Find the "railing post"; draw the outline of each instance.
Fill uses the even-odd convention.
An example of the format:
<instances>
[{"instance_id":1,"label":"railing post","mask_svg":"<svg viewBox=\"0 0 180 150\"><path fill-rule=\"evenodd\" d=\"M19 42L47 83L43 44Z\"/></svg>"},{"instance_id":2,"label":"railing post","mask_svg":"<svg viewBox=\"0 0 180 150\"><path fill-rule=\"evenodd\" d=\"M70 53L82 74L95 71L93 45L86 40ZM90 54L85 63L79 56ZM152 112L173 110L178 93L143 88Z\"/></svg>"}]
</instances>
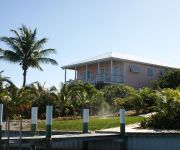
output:
<instances>
[{"instance_id":1,"label":"railing post","mask_svg":"<svg viewBox=\"0 0 180 150\"><path fill-rule=\"evenodd\" d=\"M122 137L125 137L125 109L120 109L120 133Z\"/></svg>"},{"instance_id":2,"label":"railing post","mask_svg":"<svg viewBox=\"0 0 180 150\"><path fill-rule=\"evenodd\" d=\"M36 135L37 125L37 117L38 111L38 107L32 107L31 112L31 132L32 136Z\"/></svg>"},{"instance_id":3,"label":"railing post","mask_svg":"<svg viewBox=\"0 0 180 150\"><path fill-rule=\"evenodd\" d=\"M88 82L88 65L86 63L86 82Z\"/></svg>"},{"instance_id":4,"label":"railing post","mask_svg":"<svg viewBox=\"0 0 180 150\"><path fill-rule=\"evenodd\" d=\"M53 106L46 106L46 138L49 139L51 138L52 132L52 118Z\"/></svg>"},{"instance_id":5,"label":"railing post","mask_svg":"<svg viewBox=\"0 0 180 150\"><path fill-rule=\"evenodd\" d=\"M0 104L0 141L2 137L2 130L3 116L3 104Z\"/></svg>"},{"instance_id":6,"label":"railing post","mask_svg":"<svg viewBox=\"0 0 180 150\"><path fill-rule=\"evenodd\" d=\"M98 75L97 78L98 76L97 81L98 83L100 80L100 75L99 77L100 73L100 65L98 60Z\"/></svg>"},{"instance_id":7,"label":"railing post","mask_svg":"<svg viewBox=\"0 0 180 150\"><path fill-rule=\"evenodd\" d=\"M110 77L112 83L113 81L113 60L111 58L110 65Z\"/></svg>"},{"instance_id":8,"label":"railing post","mask_svg":"<svg viewBox=\"0 0 180 150\"><path fill-rule=\"evenodd\" d=\"M88 133L88 129L89 117L89 109L83 109L83 133Z\"/></svg>"},{"instance_id":9,"label":"railing post","mask_svg":"<svg viewBox=\"0 0 180 150\"><path fill-rule=\"evenodd\" d=\"M75 66L75 78L74 78L76 82L77 78L77 68Z\"/></svg>"},{"instance_id":10,"label":"railing post","mask_svg":"<svg viewBox=\"0 0 180 150\"><path fill-rule=\"evenodd\" d=\"M65 83L63 84L66 84L66 68L64 74L65 72L65 79L64 77L65 82L64 80Z\"/></svg>"}]
</instances>

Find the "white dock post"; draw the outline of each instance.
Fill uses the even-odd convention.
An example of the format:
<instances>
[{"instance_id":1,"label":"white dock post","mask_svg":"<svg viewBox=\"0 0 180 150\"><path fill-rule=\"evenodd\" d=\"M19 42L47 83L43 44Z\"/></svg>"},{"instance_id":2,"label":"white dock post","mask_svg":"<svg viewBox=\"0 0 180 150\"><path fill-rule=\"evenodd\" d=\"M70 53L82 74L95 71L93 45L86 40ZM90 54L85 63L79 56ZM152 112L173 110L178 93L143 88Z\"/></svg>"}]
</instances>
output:
<instances>
[{"instance_id":1,"label":"white dock post","mask_svg":"<svg viewBox=\"0 0 180 150\"><path fill-rule=\"evenodd\" d=\"M120 109L120 132L122 137L125 137L125 109Z\"/></svg>"},{"instance_id":2,"label":"white dock post","mask_svg":"<svg viewBox=\"0 0 180 150\"><path fill-rule=\"evenodd\" d=\"M88 133L88 129L89 117L89 109L83 109L83 133Z\"/></svg>"},{"instance_id":3,"label":"white dock post","mask_svg":"<svg viewBox=\"0 0 180 150\"><path fill-rule=\"evenodd\" d=\"M36 135L37 125L37 119L38 111L38 107L32 107L31 112L31 132L33 136Z\"/></svg>"},{"instance_id":4,"label":"white dock post","mask_svg":"<svg viewBox=\"0 0 180 150\"><path fill-rule=\"evenodd\" d=\"M2 123L3 117L3 104L0 104L0 140L2 137L2 125L3 121Z\"/></svg>"},{"instance_id":5,"label":"white dock post","mask_svg":"<svg viewBox=\"0 0 180 150\"><path fill-rule=\"evenodd\" d=\"M46 138L51 138L52 132L52 120L53 106L48 106L50 105L46 106Z\"/></svg>"}]
</instances>

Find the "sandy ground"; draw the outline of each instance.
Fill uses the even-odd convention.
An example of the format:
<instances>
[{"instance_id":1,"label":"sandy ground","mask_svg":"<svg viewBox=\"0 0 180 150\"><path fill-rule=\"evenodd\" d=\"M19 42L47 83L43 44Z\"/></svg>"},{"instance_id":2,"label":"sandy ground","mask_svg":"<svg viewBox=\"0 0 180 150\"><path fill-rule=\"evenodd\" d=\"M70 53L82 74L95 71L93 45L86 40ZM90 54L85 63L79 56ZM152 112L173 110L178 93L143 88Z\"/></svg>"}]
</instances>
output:
<instances>
[{"instance_id":1,"label":"sandy ground","mask_svg":"<svg viewBox=\"0 0 180 150\"><path fill-rule=\"evenodd\" d=\"M12 130L19 131L20 129L20 124L21 124L20 120L10 120L9 125L10 123L10 130ZM29 122L32 120L24 119L23 118L22 125L22 130L26 130L31 128L30 127L31 123ZM8 126L8 123L7 122L3 122L2 128L4 129L2 130L7 130Z\"/></svg>"}]
</instances>

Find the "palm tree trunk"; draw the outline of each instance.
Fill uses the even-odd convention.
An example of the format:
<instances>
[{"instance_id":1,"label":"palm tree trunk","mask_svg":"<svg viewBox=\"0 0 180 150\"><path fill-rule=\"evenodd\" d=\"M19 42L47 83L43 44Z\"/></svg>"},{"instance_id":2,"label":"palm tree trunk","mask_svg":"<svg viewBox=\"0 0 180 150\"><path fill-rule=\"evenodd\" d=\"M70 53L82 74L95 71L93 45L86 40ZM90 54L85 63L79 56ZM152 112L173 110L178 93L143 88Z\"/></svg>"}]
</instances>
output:
<instances>
[{"instance_id":1,"label":"palm tree trunk","mask_svg":"<svg viewBox=\"0 0 180 150\"><path fill-rule=\"evenodd\" d=\"M27 69L23 69L23 88L26 84L26 79Z\"/></svg>"}]
</instances>

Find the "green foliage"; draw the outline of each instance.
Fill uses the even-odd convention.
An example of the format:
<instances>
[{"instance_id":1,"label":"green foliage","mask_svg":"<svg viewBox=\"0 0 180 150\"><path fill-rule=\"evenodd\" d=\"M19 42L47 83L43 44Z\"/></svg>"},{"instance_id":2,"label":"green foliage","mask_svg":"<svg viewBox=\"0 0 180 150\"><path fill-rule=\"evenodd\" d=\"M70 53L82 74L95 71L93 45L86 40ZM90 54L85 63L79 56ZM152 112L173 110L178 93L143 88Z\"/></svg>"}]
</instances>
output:
<instances>
[{"instance_id":1,"label":"green foliage","mask_svg":"<svg viewBox=\"0 0 180 150\"><path fill-rule=\"evenodd\" d=\"M135 94L132 94L126 98L118 98L114 99L114 107L117 112L120 108L125 108L127 110L136 110L136 113L139 114L140 110L143 109L143 104L141 96L137 93L133 93Z\"/></svg>"},{"instance_id":2,"label":"green foliage","mask_svg":"<svg viewBox=\"0 0 180 150\"><path fill-rule=\"evenodd\" d=\"M5 92L1 96L1 101L4 105L4 114L5 118L7 117L14 118L12 117L22 115L26 114L26 115L28 114L27 111L28 110L31 108L31 103L34 98L34 94L30 92L29 88L25 87L21 88L20 89L13 85L9 85L4 89L6 89Z\"/></svg>"},{"instance_id":3,"label":"green foliage","mask_svg":"<svg viewBox=\"0 0 180 150\"><path fill-rule=\"evenodd\" d=\"M176 70L169 70L163 75L153 83L153 87L157 89L159 88L163 89L161 88L171 88L176 89L179 85L180 87L180 70L178 69Z\"/></svg>"},{"instance_id":4,"label":"green foliage","mask_svg":"<svg viewBox=\"0 0 180 150\"><path fill-rule=\"evenodd\" d=\"M153 111L154 107L155 106L156 106L157 101L159 101L161 97L158 95L156 91L150 88L144 88L140 90L139 94L140 96L142 101L143 109L147 112Z\"/></svg>"},{"instance_id":5,"label":"green foliage","mask_svg":"<svg viewBox=\"0 0 180 150\"><path fill-rule=\"evenodd\" d=\"M143 102L143 100L140 94L139 93L135 93L137 94L134 94L130 96L126 99L127 104L125 105L129 105L131 109L136 110L136 114L139 114L141 109L145 108L144 107Z\"/></svg>"},{"instance_id":6,"label":"green foliage","mask_svg":"<svg viewBox=\"0 0 180 150\"><path fill-rule=\"evenodd\" d=\"M95 115L98 114L101 109L103 104L106 103L107 103L104 98L104 93L101 91L97 91L92 97L90 102L91 102L89 106L91 115Z\"/></svg>"},{"instance_id":7,"label":"green foliage","mask_svg":"<svg viewBox=\"0 0 180 150\"><path fill-rule=\"evenodd\" d=\"M164 89L160 92L161 98L157 104L156 108L157 114L153 115L152 117L141 122L142 127L149 127L159 129L180 129L180 90Z\"/></svg>"},{"instance_id":8,"label":"green foliage","mask_svg":"<svg viewBox=\"0 0 180 150\"><path fill-rule=\"evenodd\" d=\"M59 109L57 103L58 105L58 97L56 93L57 89L54 87L48 88L50 89L46 88L45 88L44 84L42 85L38 82L36 82L32 84L29 87L29 88L34 95L35 95L33 100L32 103L33 106L37 106L38 108L38 114L40 118L45 118L46 106L48 105L52 105L53 107L53 116L59 116Z\"/></svg>"},{"instance_id":9,"label":"green foliage","mask_svg":"<svg viewBox=\"0 0 180 150\"><path fill-rule=\"evenodd\" d=\"M4 91L4 86L10 85L14 85L15 86L9 78L10 77L6 77L2 76L2 73L5 71L0 71L0 94L6 91Z\"/></svg>"},{"instance_id":10,"label":"green foliage","mask_svg":"<svg viewBox=\"0 0 180 150\"><path fill-rule=\"evenodd\" d=\"M110 104L112 105L113 104L113 100L117 98L126 98L134 93L136 93L136 90L132 87L126 85L120 84L114 84L116 85L111 85L105 86L103 90L102 90L104 93L105 100Z\"/></svg>"}]
</instances>

